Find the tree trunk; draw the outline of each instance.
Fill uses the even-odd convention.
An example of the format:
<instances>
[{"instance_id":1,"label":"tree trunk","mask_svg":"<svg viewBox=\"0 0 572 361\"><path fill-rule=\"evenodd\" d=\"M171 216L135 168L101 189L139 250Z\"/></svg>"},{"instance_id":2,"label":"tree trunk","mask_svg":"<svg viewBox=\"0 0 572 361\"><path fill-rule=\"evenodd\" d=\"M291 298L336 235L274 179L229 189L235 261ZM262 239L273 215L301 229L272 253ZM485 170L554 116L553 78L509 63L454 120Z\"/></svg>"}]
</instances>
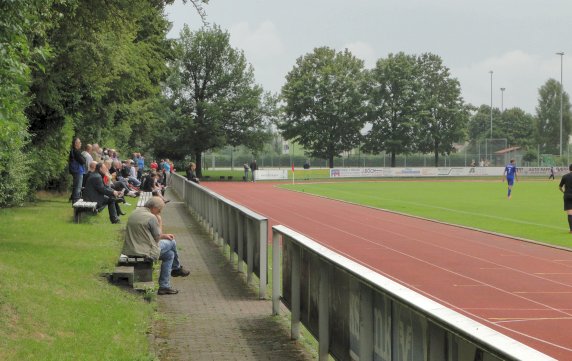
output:
<instances>
[{"instance_id":1,"label":"tree trunk","mask_svg":"<svg viewBox=\"0 0 572 361\"><path fill-rule=\"evenodd\" d=\"M334 168L334 156L329 154L328 159L329 168Z\"/></svg>"},{"instance_id":2,"label":"tree trunk","mask_svg":"<svg viewBox=\"0 0 572 361\"><path fill-rule=\"evenodd\" d=\"M201 151L197 151L195 154L196 164L196 174L198 178L202 178L202 153Z\"/></svg>"},{"instance_id":3,"label":"tree trunk","mask_svg":"<svg viewBox=\"0 0 572 361\"><path fill-rule=\"evenodd\" d=\"M396 156L395 151L391 151L391 166L392 168L395 167L396 161Z\"/></svg>"},{"instance_id":4,"label":"tree trunk","mask_svg":"<svg viewBox=\"0 0 572 361\"><path fill-rule=\"evenodd\" d=\"M435 141L434 144L435 163L434 166L437 167L438 167L439 154L438 149L438 145L439 145L438 141Z\"/></svg>"}]
</instances>

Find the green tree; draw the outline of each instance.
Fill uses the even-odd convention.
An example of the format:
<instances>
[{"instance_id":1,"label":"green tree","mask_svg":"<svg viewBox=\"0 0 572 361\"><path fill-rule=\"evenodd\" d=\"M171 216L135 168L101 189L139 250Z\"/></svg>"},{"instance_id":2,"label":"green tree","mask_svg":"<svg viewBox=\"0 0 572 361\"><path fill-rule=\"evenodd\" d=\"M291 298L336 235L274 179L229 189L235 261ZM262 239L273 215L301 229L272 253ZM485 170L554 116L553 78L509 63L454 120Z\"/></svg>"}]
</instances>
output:
<instances>
[{"instance_id":1,"label":"green tree","mask_svg":"<svg viewBox=\"0 0 572 361\"><path fill-rule=\"evenodd\" d=\"M523 110L515 107L516 108L506 109L497 119L495 126L498 131L499 138L507 138L508 146L519 146L527 149L531 146L536 145L535 120L533 115L527 113Z\"/></svg>"},{"instance_id":2,"label":"green tree","mask_svg":"<svg viewBox=\"0 0 572 361\"><path fill-rule=\"evenodd\" d=\"M336 52L333 48L321 47L308 54L297 59L296 64L286 77L286 83L282 89L282 96L285 103L284 110L285 119L279 123L279 128L282 132L285 139L291 140L303 146L310 156L328 160L329 167L333 167L333 160L343 152L353 149L360 144L361 136L360 131L366 122L365 99L363 91L364 82L363 61L353 56L347 49L342 52Z\"/></svg>"},{"instance_id":3,"label":"green tree","mask_svg":"<svg viewBox=\"0 0 572 361\"><path fill-rule=\"evenodd\" d=\"M421 130L418 135L417 150L424 152L433 152L435 159L435 166L438 166L439 154L448 154L454 150L453 143L463 140L468 119L468 110L465 106L462 98L459 80L451 77L449 69L443 65L442 60L439 56L430 53L426 53L416 58L419 69L420 90L418 115L420 119L418 123Z\"/></svg>"},{"instance_id":4,"label":"green tree","mask_svg":"<svg viewBox=\"0 0 572 361\"><path fill-rule=\"evenodd\" d=\"M468 129L468 137L470 142L476 143L485 139L491 139L491 107L483 104L473 112L470 116L467 129ZM497 123L501 116L500 112L498 108L493 108L493 124ZM505 137L499 134L499 130L498 127L493 127L493 133L492 138L501 137Z\"/></svg>"},{"instance_id":5,"label":"green tree","mask_svg":"<svg viewBox=\"0 0 572 361\"><path fill-rule=\"evenodd\" d=\"M537 116L537 123L538 139L544 153L560 154L560 103L562 87L559 82L553 79L549 79L539 90L539 95L538 104L536 108ZM563 109L562 124L562 144L567 144L571 128L571 124L572 116L570 107L570 97L565 91L562 95L563 102L562 111Z\"/></svg>"},{"instance_id":6,"label":"green tree","mask_svg":"<svg viewBox=\"0 0 572 361\"><path fill-rule=\"evenodd\" d=\"M262 90L254 81L253 67L247 62L243 52L231 47L228 32L222 30L217 26L210 28L205 27L193 33L186 25L180 33L176 60L172 65L173 72L169 84L168 90L176 116L171 119L174 123L167 126L171 130L177 128L179 132L170 132L169 139L172 145L176 145L179 152L191 153L197 164L197 175L202 176L201 160L203 152L226 145L236 146L240 144L258 148L259 138L265 133L264 114L261 104Z\"/></svg>"},{"instance_id":7,"label":"green tree","mask_svg":"<svg viewBox=\"0 0 572 361\"><path fill-rule=\"evenodd\" d=\"M370 71L368 76L369 112L369 120L372 125L371 130L365 135L364 151L376 154L384 151L391 154L391 167L395 166L396 154L407 153L414 150L419 111L419 89L421 85L419 75L419 70L415 56L405 54L401 52L397 54L390 54L387 59L381 59L377 61L375 68Z\"/></svg>"}]
</instances>

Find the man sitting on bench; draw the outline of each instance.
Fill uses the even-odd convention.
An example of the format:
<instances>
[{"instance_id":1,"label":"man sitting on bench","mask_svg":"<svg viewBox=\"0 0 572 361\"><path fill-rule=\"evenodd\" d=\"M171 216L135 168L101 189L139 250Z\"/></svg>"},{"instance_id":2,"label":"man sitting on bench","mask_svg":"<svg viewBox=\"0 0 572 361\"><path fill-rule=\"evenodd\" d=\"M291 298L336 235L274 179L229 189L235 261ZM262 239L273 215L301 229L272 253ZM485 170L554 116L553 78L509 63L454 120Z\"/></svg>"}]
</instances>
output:
<instances>
[{"instance_id":1,"label":"man sitting on bench","mask_svg":"<svg viewBox=\"0 0 572 361\"><path fill-rule=\"evenodd\" d=\"M122 254L130 256L148 257L154 260L160 259L162 261L159 282L158 295L177 294L179 291L171 287L170 282L170 277L187 276L191 273L182 267L179 262L177 251L176 242L173 234L163 234L160 219L160 214L165 205L164 201L158 197L152 197L146 202L144 207L137 208L130 216L127 222L126 229L126 235L123 247Z\"/></svg>"}]
</instances>

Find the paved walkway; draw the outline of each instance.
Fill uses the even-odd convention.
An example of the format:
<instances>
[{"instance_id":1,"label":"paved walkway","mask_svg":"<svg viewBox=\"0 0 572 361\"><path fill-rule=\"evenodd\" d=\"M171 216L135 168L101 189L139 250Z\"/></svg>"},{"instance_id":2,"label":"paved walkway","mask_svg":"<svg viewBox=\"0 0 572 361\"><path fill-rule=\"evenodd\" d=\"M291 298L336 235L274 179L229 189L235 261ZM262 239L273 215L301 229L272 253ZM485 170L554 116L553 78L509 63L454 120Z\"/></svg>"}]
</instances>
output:
<instances>
[{"instance_id":1,"label":"paved walkway","mask_svg":"<svg viewBox=\"0 0 572 361\"><path fill-rule=\"evenodd\" d=\"M175 234L181 263L192 272L187 278L172 278L172 285L180 291L178 295L157 296L159 316L153 330L153 346L162 361L195 360L311 360L315 358L296 341L290 341L288 324L284 320L284 316L271 316L272 305L270 300L259 300L255 289L247 286L243 275L238 273L200 225L189 213L184 205L172 193L167 195L172 200L163 211L165 232Z\"/></svg>"}]
</instances>

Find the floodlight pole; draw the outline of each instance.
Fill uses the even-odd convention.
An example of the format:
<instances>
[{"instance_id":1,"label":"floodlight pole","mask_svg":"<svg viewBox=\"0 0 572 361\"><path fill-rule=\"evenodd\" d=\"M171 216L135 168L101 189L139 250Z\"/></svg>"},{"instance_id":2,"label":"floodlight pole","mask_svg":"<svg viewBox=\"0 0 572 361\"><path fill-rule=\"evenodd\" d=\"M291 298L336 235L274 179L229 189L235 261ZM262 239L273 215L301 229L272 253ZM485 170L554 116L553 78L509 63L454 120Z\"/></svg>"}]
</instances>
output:
<instances>
[{"instance_id":1,"label":"floodlight pole","mask_svg":"<svg viewBox=\"0 0 572 361\"><path fill-rule=\"evenodd\" d=\"M563 60L564 52L557 52L556 55L559 55L561 59L561 74L560 87L561 85L560 94L560 136L559 147L560 157L562 157L562 148L563 126Z\"/></svg>"},{"instance_id":2,"label":"floodlight pole","mask_svg":"<svg viewBox=\"0 0 572 361\"><path fill-rule=\"evenodd\" d=\"M501 115L504 111L504 91L507 89L503 87L500 88L501 92Z\"/></svg>"},{"instance_id":3,"label":"floodlight pole","mask_svg":"<svg viewBox=\"0 0 572 361\"><path fill-rule=\"evenodd\" d=\"M493 71L491 71L493 70L489 71L490 75L490 85L491 89L490 96L491 100L490 101L490 137L492 141L493 135Z\"/></svg>"}]
</instances>

